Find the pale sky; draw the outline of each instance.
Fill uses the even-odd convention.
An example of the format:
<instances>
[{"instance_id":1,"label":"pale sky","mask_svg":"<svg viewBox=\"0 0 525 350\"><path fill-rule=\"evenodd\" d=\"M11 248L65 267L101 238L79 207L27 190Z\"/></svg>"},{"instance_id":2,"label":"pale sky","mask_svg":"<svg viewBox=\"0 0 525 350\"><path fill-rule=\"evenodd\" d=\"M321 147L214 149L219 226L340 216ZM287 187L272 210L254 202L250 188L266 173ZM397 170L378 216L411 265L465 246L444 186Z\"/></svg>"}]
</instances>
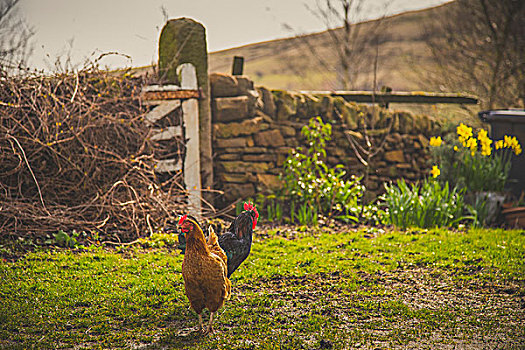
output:
<instances>
[{"instance_id":1,"label":"pale sky","mask_svg":"<svg viewBox=\"0 0 525 350\"><path fill-rule=\"evenodd\" d=\"M111 68L149 65L157 61L157 45L159 34L165 22L162 7L170 18L190 17L200 22L207 28L208 48L211 52L258 42L325 30L327 28L305 6L315 8L316 0L116 0L21 0L19 4L19 12L36 33L33 39L35 48L29 65L41 69L51 69L56 57L70 57L73 64L78 67L87 59L93 59L106 52L117 52L131 57L107 57L100 63ZM389 3L387 8L388 14L392 14L439 5L449 0L368 0L370 7L362 12L364 19L381 17L385 11L385 3ZM283 24L290 26L294 30L285 29Z\"/></svg>"}]
</instances>

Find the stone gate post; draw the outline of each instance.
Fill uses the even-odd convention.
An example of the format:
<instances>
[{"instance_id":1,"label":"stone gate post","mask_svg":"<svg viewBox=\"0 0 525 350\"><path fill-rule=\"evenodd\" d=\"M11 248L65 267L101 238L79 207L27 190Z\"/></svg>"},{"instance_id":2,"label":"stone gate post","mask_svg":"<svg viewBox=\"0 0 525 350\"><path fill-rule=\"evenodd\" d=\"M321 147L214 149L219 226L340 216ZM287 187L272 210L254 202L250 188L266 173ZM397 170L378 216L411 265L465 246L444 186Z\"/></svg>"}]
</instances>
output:
<instances>
[{"instance_id":1,"label":"stone gate post","mask_svg":"<svg viewBox=\"0 0 525 350\"><path fill-rule=\"evenodd\" d=\"M195 66L197 75L198 85L202 93L199 103L200 158L202 187L204 190L213 186L212 134L211 123L210 90L208 76L208 62L206 33L203 25L189 18L179 18L168 21L162 30L159 41L159 73L164 82L169 83L179 84L176 68L183 63L190 63ZM203 197L208 201L211 201L210 194L205 192Z\"/></svg>"}]
</instances>

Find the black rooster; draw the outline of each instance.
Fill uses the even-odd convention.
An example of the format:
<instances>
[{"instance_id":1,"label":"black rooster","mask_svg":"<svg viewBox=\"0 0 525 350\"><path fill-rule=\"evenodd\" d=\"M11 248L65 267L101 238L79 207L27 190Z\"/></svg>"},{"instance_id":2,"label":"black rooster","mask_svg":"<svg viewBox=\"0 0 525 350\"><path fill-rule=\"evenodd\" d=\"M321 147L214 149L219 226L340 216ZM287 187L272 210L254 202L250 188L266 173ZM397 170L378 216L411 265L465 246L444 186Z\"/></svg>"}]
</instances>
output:
<instances>
[{"instance_id":1,"label":"black rooster","mask_svg":"<svg viewBox=\"0 0 525 350\"><path fill-rule=\"evenodd\" d=\"M253 232L256 226L259 215L255 206L250 203L244 203L244 211L238 216L235 219L227 231L219 236L218 240L221 247L225 252L227 256L227 268L228 278L232 274L249 255L251 248Z\"/></svg>"},{"instance_id":2,"label":"black rooster","mask_svg":"<svg viewBox=\"0 0 525 350\"><path fill-rule=\"evenodd\" d=\"M244 203L244 211L238 216L235 219L227 230L217 238L220 246L226 254L227 258L227 277L230 277L231 275L249 255L251 249L253 232L256 226L259 214L255 206L250 203ZM179 247L184 255L186 242L184 233L182 231L179 235Z\"/></svg>"}]
</instances>

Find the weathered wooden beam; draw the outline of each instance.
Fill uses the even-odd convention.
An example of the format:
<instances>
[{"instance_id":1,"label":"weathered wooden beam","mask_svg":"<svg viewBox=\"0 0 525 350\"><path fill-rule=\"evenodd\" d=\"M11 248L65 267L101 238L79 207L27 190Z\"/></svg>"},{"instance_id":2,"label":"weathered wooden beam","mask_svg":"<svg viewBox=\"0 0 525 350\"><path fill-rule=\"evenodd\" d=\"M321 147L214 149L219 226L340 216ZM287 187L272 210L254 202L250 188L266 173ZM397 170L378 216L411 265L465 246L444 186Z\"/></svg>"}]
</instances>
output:
<instances>
[{"instance_id":1,"label":"weathered wooden beam","mask_svg":"<svg viewBox=\"0 0 525 350\"><path fill-rule=\"evenodd\" d=\"M144 117L146 122L150 124L154 124L156 122L160 120L173 111L181 106L181 100L169 100L163 102L147 113Z\"/></svg>"},{"instance_id":2,"label":"weathered wooden beam","mask_svg":"<svg viewBox=\"0 0 525 350\"><path fill-rule=\"evenodd\" d=\"M164 129L152 129L153 135L151 136L151 140L154 141L162 141L169 140L173 139L177 137L182 137L183 135L182 127L180 126L171 126Z\"/></svg>"},{"instance_id":3,"label":"weathered wooden beam","mask_svg":"<svg viewBox=\"0 0 525 350\"><path fill-rule=\"evenodd\" d=\"M182 102L183 117L187 142L186 143L186 153L184 163L184 181L189 192L188 201L189 206L196 217L200 219L202 211L201 202L202 193L201 188L201 169L200 146L199 117L199 101L196 99L189 99ZM198 87L197 76L195 66L190 63L184 63L177 68L177 73L181 82L181 87L189 89L194 89Z\"/></svg>"},{"instance_id":4,"label":"weathered wooden beam","mask_svg":"<svg viewBox=\"0 0 525 350\"><path fill-rule=\"evenodd\" d=\"M142 87L142 93L149 92L168 91L175 91L183 89L178 85L169 84L163 85L158 85L152 84L154 85L149 85Z\"/></svg>"},{"instance_id":5,"label":"weathered wooden beam","mask_svg":"<svg viewBox=\"0 0 525 350\"><path fill-rule=\"evenodd\" d=\"M159 100L186 99L193 98L200 98L201 96L200 90L196 89L182 89L181 87L174 85L158 86L160 85L152 85L142 88L142 99L152 101Z\"/></svg>"},{"instance_id":6,"label":"weathered wooden beam","mask_svg":"<svg viewBox=\"0 0 525 350\"><path fill-rule=\"evenodd\" d=\"M143 98L149 100L163 100L184 99L188 99L193 98L200 99L201 95L199 90L178 90L174 91L155 91L157 92L152 91L143 93Z\"/></svg>"},{"instance_id":7,"label":"weathered wooden beam","mask_svg":"<svg viewBox=\"0 0 525 350\"><path fill-rule=\"evenodd\" d=\"M339 96L344 98L347 101L367 103L378 103L382 104L395 103L419 103L432 104L478 104L479 101L477 97L470 95L451 93L416 92L382 92L360 91L300 91L300 93L305 93L319 95Z\"/></svg>"},{"instance_id":8,"label":"weathered wooden beam","mask_svg":"<svg viewBox=\"0 0 525 350\"><path fill-rule=\"evenodd\" d=\"M180 159L168 159L166 160L161 160L156 163L155 167L155 171L162 173L165 172L178 172L182 170L182 160Z\"/></svg>"}]
</instances>

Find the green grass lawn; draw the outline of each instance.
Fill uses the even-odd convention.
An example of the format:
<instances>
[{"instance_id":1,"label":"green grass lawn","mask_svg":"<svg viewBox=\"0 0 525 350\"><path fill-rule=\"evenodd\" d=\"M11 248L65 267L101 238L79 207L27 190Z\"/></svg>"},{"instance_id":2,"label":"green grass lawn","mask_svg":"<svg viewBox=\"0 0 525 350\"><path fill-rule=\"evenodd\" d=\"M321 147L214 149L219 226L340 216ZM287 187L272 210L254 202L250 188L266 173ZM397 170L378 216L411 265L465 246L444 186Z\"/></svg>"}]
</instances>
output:
<instances>
[{"instance_id":1,"label":"green grass lawn","mask_svg":"<svg viewBox=\"0 0 525 350\"><path fill-rule=\"evenodd\" d=\"M525 342L525 231L475 230L464 232L441 230L384 231L375 229L323 228L302 231L291 227L257 229L252 254L232 277L232 297L218 313L214 335L203 337L192 331L198 322L183 292L181 269L182 255L166 248L131 247L115 250L96 247L80 250L37 250L12 260L7 248L0 249L5 259L0 265L0 348L11 349L44 348L118 348L277 349L404 348L524 348Z\"/></svg>"}]
</instances>

